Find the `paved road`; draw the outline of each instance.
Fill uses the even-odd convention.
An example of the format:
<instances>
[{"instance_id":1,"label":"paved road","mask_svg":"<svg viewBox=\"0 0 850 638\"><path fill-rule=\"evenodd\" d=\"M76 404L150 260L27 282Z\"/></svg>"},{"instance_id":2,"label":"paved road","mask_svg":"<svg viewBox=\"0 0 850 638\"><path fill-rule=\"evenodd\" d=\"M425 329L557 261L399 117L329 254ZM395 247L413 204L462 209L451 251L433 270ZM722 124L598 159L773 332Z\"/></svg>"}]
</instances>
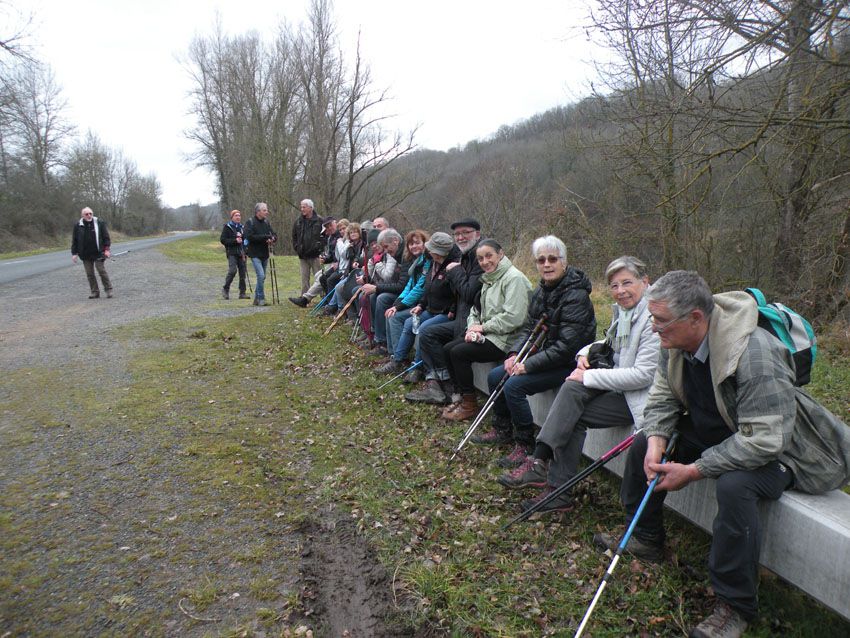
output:
<instances>
[{"instance_id":1,"label":"paved road","mask_svg":"<svg viewBox=\"0 0 850 638\"><path fill-rule=\"evenodd\" d=\"M66 250L7 260L0 260L0 284L8 283L16 280L73 266L69 250ZM136 240L112 244L111 248L114 255L126 251L137 252L156 245L196 235L197 231L172 232L167 236Z\"/></svg>"}]
</instances>

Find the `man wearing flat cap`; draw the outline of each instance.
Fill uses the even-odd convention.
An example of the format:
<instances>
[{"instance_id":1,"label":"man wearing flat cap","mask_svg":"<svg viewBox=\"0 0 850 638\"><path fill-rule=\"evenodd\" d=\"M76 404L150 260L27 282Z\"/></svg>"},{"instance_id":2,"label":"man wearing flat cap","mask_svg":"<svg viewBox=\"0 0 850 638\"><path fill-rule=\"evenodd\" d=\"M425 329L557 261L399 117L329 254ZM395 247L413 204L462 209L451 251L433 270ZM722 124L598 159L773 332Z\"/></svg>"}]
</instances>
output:
<instances>
[{"instance_id":1,"label":"man wearing flat cap","mask_svg":"<svg viewBox=\"0 0 850 638\"><path fill-rule=\"evenodd\" d=\"M483 272L477 260L475 251L481 236L479 222L471 217L456 221L451 225L454 241L462 255L460 261L448 264L446 268L446 277L456 298L456 313L453 322L427 326L419 332L419 346L425 369L426 383L424 388L407 394L405 398L410 401L442 404L450 402L452 391L449 373L443 350L443 346L464 333L469 313L482 286L480 279Z\"/></svg>"}]
</instances>

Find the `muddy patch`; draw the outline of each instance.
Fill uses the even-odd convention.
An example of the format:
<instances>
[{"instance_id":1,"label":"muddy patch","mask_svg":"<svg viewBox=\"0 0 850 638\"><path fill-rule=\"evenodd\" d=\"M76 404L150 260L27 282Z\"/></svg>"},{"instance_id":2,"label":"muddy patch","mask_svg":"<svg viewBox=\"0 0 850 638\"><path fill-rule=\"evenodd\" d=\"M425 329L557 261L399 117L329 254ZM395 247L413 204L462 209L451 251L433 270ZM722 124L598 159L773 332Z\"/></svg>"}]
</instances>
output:
<instances>
[{"instance_id":1,"label":"muddy patch","mask_svg":"<svg viewBox=\"0 0 850 638\"><path fill-rule=\"evenodd\" d=\"M341 512L333 510L326 514L321 522L312 522L305 527L302 551L302 577L303 581L302 600L305 613L315 627L318 636L357 638L369 637L382 638L426 635L400 623L393 593L391 579L367 543L357 532L355 523Z\"/></svg>"}]
</instances>

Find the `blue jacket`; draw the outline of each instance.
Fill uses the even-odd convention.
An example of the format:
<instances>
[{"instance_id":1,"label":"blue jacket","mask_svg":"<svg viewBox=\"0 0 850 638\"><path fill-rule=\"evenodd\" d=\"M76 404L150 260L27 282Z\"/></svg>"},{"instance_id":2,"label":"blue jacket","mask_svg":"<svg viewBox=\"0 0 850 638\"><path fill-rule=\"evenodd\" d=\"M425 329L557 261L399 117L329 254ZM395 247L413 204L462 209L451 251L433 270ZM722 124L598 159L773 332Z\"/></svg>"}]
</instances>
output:
<instances>
[{"instance_id":1,"label":"blue jacket","mask_svg":"<svg viewBox=\"0 0 850 638\"><path fill-rule=\"evenodd\" d=\"M433 261L427 253L422 253L413 263L410 267L408 272L409 274L406 285L395 301L393 305L397 310L402 310L410 308L416 305L422 297L424 292L427 275L433 263Z\"/></svg>"}]
</instances>

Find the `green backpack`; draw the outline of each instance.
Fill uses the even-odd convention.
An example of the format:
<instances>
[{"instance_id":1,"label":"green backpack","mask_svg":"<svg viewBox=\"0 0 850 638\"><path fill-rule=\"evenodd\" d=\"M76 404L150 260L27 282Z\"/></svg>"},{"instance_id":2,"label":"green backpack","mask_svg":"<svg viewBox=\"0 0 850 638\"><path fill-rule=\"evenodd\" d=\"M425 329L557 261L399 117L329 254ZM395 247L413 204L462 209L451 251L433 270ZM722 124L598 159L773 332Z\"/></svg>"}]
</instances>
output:
<instances>
[{"instance_id":1,"label":"green backpack","mask_svg":"<svg viewBox=\"0 0 850 638\"><path fill-rule=\"evenodd\" d=\"M756 301L759 313L758 326L765 329L779 339L791 353L795 364L796 378L795 385L802 386L810 382L812 369L817 353L817 341L810 322L793 310L778 302L768 303L763 293L758 288L747 288L746 290Z\"/></svg>"}]
</instances>

